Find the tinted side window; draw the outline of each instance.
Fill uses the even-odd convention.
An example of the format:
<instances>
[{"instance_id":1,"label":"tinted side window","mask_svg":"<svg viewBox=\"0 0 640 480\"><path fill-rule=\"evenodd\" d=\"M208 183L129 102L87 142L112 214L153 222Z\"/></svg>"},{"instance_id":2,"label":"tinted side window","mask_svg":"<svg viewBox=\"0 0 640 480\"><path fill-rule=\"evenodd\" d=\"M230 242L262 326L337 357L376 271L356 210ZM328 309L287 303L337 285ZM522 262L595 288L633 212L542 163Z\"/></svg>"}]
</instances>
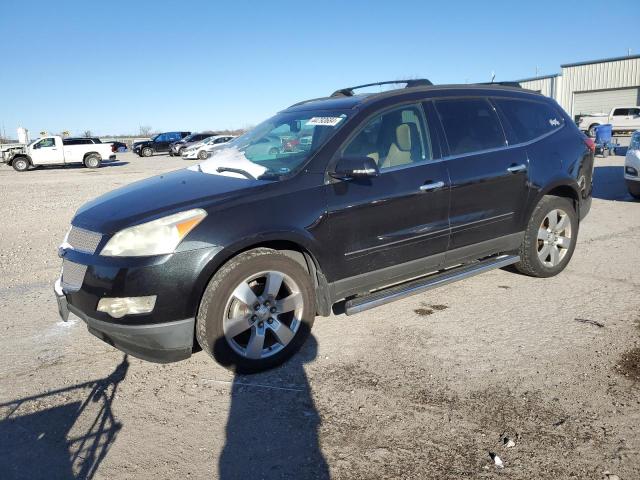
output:
<instances>
[{"instance_id":1,"label":"tinted side window","mask_svg":"<svg viewBox=\"0 0 640 480\"><path fill-rule=\"evenodd\" d=\"M496 113L490 103L484 99L457 99L453 100L436 100L435 105L445 131L451 154L456 155L498 147L505 146L506 142L503 131Z\"/></svg>"},{"instance_id":2,"label":"tinted side window","mask_svg":"<svg viewBox=\"0 0 640 480\"><path fill-rule=\"evenodd\" d=\"M67 146L72 145L77 145L77 140L73 139L63 139L63 145Z\"/></svg>"},{"instance_id":3,"label":"tinted side window","mask_svg":"<svg viewBox=\"0 0 640 480\"><path fill-rule=\"evenodd\" d=\"M519 142L525 142L534 139L559 128L564 124L564 118L548 104L533 101L510 99L493 99L496 104L506 118L513 130Z\"/></svg>"},{"instance_id":4,"label":"tinted side window","mask_svg":"<svg viewBox=\"0 0 640 480\"><path fill-rule=\"evenodd\" d=\"M629 115L629 109L627 108L618 108L614 110L613 115L614 116L625 116Z\"/></svg>"},{"instance_id":5,"label":"tinted side window","mask_svg":"<svg viewBox=\"0 0 640 480\"><path fill-rule=\"evenodd\" d=\"M368 156L374 159L381 170L398 166L419 162L433 158L430 141L422 125L421 113L419 107L410 105L379 115L368 121L364 127L349 143L343 152L344 156Z\"/></svg>"}]
</instances>

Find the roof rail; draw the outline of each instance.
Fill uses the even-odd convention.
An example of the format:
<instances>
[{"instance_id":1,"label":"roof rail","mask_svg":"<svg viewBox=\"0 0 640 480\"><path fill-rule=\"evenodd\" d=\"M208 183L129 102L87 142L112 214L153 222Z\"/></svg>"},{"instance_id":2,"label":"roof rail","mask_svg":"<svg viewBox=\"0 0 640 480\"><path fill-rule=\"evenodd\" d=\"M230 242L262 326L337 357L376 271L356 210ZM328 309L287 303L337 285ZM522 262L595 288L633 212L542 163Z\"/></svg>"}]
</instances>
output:
<instances>
[{"instance_id":1,"label":"roof rail","mask_svg":"<svg viewBox=\"0 0 640 480\"><path fill-rule=\"evenodd\" d=\"M515 81L501 81L499 82L481 82L476 84L481 85L490 85L505 86L518 88L522 88L522 87L520 83Z\"/></svg>"},{"instance_id":2,"label":"roof rail","mask_svg":"<svg viewBox=\"0 0 640 480\"><path fill-rule=\"evenodd\" d=\"M430 86L434 84L427 79L412 79L410 80L404 80L386 81L360 85L357 86L344 88L336 91L331 94L331 97L352 96L354 95L354 90L372 86L378 86L392 84L404 83L406 84L405 88L409 88L423 86Z\"/></svg>"}]
</instances>

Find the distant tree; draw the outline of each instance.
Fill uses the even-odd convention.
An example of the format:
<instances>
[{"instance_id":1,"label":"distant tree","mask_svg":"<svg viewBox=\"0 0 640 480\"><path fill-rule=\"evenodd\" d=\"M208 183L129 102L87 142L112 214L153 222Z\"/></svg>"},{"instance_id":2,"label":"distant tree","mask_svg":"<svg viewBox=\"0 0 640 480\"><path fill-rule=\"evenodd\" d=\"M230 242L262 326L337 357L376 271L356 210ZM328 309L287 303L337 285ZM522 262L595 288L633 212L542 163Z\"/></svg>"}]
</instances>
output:
<instances>
[{"instance_id":1,"label":"distant tree","mask_svg":"<svg viewBox=\"0 0 640 480\"><path fill-rule=\"evenodd\" d=\"M152 127L150 126L141 125L140 127L139 125L139 132L140 136L146 137L150 136L152 129Z\"/></svg>"},{"instance_id":2,"label":"distant tree","mask_svg":"<svg viewBox=\"0 0 640 480\"><path fill-rule=\"evenodd\" d=\"M86 137L92 137L92 131L90 130L86 130L83 132L83 136Z\"/></svg>"},{"instance_id":3,"label":"distant tree","mask_svg":"<svg viewBox=\"0 0 640 480\"><path fill-rule=\"evenodd\" d=\"M48 135L48 132L46 131L43 131L39 132L39 134L42 138L43 137Z\"/></svg>"},{"instance_id":4,"label":"distant tree","mask_svg":"<svg viewBox=\"0 0 640 480\"><path fill-rule=\"evenodd\" d=\"M61 132L58 135L62 137L68 137L70 136L70 132L66 130ZM46 133L45 134L46 136Z\"/></svg>"}]
</instances>

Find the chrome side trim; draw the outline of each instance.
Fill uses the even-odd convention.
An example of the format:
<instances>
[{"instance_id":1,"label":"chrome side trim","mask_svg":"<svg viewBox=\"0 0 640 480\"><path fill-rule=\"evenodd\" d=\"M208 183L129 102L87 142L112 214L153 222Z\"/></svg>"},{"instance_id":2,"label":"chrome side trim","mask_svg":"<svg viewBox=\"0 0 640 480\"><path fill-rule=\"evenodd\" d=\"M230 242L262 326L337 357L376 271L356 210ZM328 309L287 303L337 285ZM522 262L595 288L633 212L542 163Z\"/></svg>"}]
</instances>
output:
<instances>
[{"instance_id":1,"label":"chrome side trim","mask_svg":"<svg viewBox=\"0 0 640 480\"><path fill-rule=\"evenodd\" d=\"M483 273L487 271L507 266L518 262L521 258L516 255L501 255L475 264L459 267L393 287L388 289L378 291L366 296L354 299L345 303L345 314L351 315L365 311L400 299L423 292Z\"/></svg>"}]
</instances>

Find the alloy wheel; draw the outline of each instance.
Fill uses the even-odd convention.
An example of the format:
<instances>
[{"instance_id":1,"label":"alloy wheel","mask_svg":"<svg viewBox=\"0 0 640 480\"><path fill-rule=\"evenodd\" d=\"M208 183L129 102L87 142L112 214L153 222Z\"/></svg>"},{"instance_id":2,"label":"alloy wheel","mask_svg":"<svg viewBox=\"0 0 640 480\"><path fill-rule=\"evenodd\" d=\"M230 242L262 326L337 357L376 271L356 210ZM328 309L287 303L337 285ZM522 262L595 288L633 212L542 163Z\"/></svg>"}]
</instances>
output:
<instances>
[{"instance_id":1,"label":"alloy wheel","mask_svg":"<svg viewBox=\"0 0 640 480\"><path fill-rule=\"evenodd\" d=\"M247 278L237 285L227 302L224 312L223 329L226 341L236 353L250 359L259 360L272 356L284 349L293 339L299 329L303 313L304 301L299 287L291 277L279 271L264 271Z\"/></svg>"},{"instance_id":2,"label":"alloy wheel","mask_svg":"<svg viewBox=\"0 0 640 480\"><path fill-rule=\"evenodd\" d=\"M569 216L563 209L553 209L544 218L538 232L537 240L538 246L538 257L542 264L547 267L555 267L561 262L567 253L571 244L571 221Z\"/></svg>"}]
</instances>

